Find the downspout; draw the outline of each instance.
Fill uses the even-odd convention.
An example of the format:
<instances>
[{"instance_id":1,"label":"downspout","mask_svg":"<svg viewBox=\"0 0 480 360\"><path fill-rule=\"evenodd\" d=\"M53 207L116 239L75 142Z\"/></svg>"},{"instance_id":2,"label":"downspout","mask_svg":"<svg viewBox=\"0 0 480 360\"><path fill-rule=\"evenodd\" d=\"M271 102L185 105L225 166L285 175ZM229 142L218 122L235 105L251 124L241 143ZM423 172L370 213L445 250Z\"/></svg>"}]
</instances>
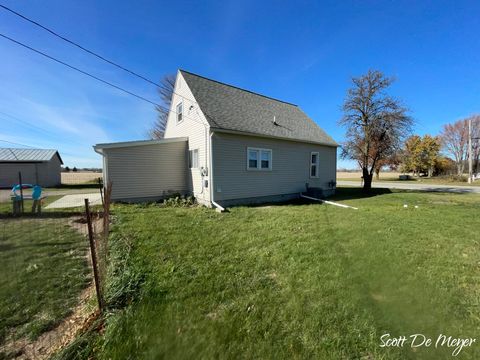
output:
<instances>
[{"instance_id":1,"label":"downspout","mask_svg":"<svg viewBox=\"0 0 480 360\"><path fill-rule=\"evenodd\" d=\"M214 132L210 130L209 143L209 149L210 167L209 171L210 185L210 201L212 205L216 207L217 211L222 212L226 211L225 210L222 206L215 202L214 197L214 185L213 181L214 177L213 170L213 166L212 145L212 139Z\"/></svg>"}]
</instances>

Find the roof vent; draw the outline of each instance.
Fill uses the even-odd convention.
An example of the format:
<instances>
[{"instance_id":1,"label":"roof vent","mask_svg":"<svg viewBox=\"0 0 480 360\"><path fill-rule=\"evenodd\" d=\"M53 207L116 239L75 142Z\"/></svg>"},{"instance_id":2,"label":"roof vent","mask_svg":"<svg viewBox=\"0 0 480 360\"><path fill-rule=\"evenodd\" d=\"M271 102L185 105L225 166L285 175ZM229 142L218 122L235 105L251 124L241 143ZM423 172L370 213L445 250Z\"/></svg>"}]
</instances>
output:
<instances>
[{"instance_id":1,"label":"roof vent","mask_svg":"<svg viewBox=\"0 0 480 360\"><path fill-rule=\"evenodd\" d=\"M277 126L279 125L276 121L276 117L274 114L273 120L273 124Z\"/></svg>"}]
</instances>

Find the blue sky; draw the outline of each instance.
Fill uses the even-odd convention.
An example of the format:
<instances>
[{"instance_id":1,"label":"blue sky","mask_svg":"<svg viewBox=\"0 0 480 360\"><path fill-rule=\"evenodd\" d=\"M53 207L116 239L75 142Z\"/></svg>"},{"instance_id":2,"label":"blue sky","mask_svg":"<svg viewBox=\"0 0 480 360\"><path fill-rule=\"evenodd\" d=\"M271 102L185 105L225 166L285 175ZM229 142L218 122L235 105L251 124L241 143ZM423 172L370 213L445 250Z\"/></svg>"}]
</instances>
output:
<instances>
[{"instance_id":1,"label":"blue sky","mask_svg":"<svg viewBox=\"0 0 480 360\"><path fill-rule=\"evenodd\" d=\"M377 69L397 78L390 92L404 101L416 122L415 132L437 134L444 124L480 111L480 1L316 1L273 2L261 1L134 1L2 1L1 3L53 29L71 39L154 80L181 68L273 97L298 104L312 118L339 142L345 132L336 124L341 115L340 109L352 76L360 75L370 69ZM100 157L90 148L94 143L143 139L156 115L153 106L95 81L0 38L0 139L34 146L59 149L67 166L101 166ZM69 45L0 8L0 32L154 101L159 101L155 87L102 62ZM339 166L353 167L353 162L340 161ZM12 146L0 141L0 146Z\"/></svg>"}]
</instances>

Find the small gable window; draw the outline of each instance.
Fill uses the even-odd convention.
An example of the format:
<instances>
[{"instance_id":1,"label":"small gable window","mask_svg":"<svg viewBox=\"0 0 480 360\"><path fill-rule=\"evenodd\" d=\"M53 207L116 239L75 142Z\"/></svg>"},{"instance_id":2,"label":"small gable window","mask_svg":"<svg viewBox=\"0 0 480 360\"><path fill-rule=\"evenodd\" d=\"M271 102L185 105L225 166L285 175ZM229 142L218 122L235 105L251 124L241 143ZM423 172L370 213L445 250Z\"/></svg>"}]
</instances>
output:
<instances>
[{"instance_id":1,"label":"small gable window","mask_svg":"<svg viewBox=\"0 0 480 360\"><path fill-rule=\"evenodd\" d=\"M199 149L189 150L189 167L192 168L199 168Z\"/></svg>"},{"instance_id":2,"label":"small gable window","mask_svg":"<svg viewBox=\"0 0 480 360\"><path fill-rule=\"evenodd\" d=\"M317 152L311 152L310 167L310 177L318 177L319 158L319 153Z\"/></svg>"},{"instance_id":3,"label":"small gable window","mask_svg":"<svg viewBox=\"0 0 480 360\"><path fill-rule=\"evenodd\" d=\"M181 101L176 107L176 114L177 124L183 121L183 104Z\"/></svg>"},{"instance_id":4,"label":"small gable window","mask_svg":"<svg viewBox=\"0 0 480 360\"><path fill-rule=\"evenodd\" d=\"M272 150L270 149L251 148L247 148L247 170L272 170Z\"/></svg>"}]
</instances>

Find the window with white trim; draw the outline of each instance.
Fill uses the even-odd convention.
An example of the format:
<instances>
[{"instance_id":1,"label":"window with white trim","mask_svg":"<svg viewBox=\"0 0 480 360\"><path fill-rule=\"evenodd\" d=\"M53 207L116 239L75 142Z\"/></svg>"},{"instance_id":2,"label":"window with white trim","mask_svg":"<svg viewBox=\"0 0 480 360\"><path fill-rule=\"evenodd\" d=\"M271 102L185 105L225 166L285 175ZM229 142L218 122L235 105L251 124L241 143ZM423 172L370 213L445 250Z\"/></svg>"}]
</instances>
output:
<instances>
[{"instance_id":1,"label":"window with white trim","mask_svg":"<svg viewBox=\"0 0 480 360\"><path fill-rule=\"evenodd\" d=\"M247 150L247 170L263 170L265 171L272 170L272 149L250 148L250 146Z\"/></svg>"},{"instance_id":2,"label":"window with white trim","mask_svg":"<svg viewBox=\"0 0 480 360\"><path fill-rule=\"evenodd\" d=\"M176 119L177 124L183 121L183 103L181 102L176 105Z\"/></svg>"},{"instance_id":3,"label":"window with white trim","mask_svg":"<svg viewBox=\"0 0 480 360\"><path fill-rule=\"evenodd\" d=\"M319 153L317 152L311 152L310 167L310 177L318 177L319 159Z\"/></svg>"},{"instance_id":4,"label":"window with white trim","mask_svg":"<svg viewBox=\"0 0 480 360\"><path fill-rule=\"evenodd\" d=\"M199 151L198 149L194 149L189 151L189 167L192 168L199 168Z\"/></svg>"}]
</instances>

